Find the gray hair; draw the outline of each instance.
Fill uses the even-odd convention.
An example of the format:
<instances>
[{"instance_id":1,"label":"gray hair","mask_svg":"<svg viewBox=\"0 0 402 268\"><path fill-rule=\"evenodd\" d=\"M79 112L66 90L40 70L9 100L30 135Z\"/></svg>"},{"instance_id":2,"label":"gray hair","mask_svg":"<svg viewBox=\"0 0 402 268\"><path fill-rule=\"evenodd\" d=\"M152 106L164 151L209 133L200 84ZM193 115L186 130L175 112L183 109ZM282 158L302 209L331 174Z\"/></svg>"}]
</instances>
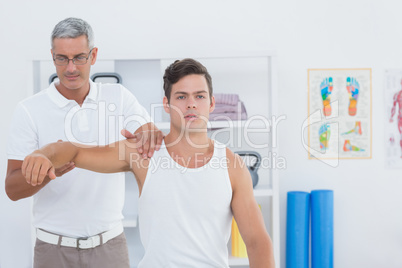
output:
<instances>
[{"instance_id":1,"label":"gray hair","mask_svg":"<svg viewBox=\"0 0 402 268\"><path fill-rule=\"evenodd\" d=\"M72 18L67 18L59 22L55 27L52 32L51 39L51 45L53 50L53 42L55 38L76 38L83 35L86 35L88 43L88 46L91 50L94 46L94 36L93 31L90 25L85 21L78 18L74 18L70 17Z\"/></svg>"}]
</instances>

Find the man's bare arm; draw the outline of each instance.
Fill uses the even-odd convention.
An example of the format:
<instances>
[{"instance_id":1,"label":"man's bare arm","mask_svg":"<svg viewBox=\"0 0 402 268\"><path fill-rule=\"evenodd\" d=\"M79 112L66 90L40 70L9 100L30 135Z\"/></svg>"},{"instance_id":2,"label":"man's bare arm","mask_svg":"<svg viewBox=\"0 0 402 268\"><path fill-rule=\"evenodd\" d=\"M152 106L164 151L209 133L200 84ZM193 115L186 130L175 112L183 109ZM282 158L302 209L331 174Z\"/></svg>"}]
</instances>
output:
<instances>
[{"instance_id":1,"label":"man's bare arm","mask_svg":"<svg viewBox=\"0 0 402 268\"><path fill-rule=\"evenodd\" d=\"M250 174L246 166L239 156L228 150L227 151L229 163L229 174L231 181L233 193L231 207L241 235L246 245L250 266L250 268L274 268L275 266L272 242L266 230L263 219L262 214L254 196L252 182Z\"/></svg>"},{"instance_id":2,"label":"man's bare arm","mask_svg":"<svg viewBox=\"0 0 402 268\"><path fill-rule=\"evenodd\" d=\"M125 140L101 147L85 147L82 145L65 142L52 143L32 153L25 158L22 167L22 173L25 177L28 183L32 185L42 184L47 176L51 179L55 179L54 170L68 162L74 162L77 167L83 168L97 172L108 173L127 171L131 170L129 162L131 153L135 153L136 149L132 147L129 141Z\"/></svg>"},{"instance_id":3,"label":"man's bare arm","mask_svg":"<svg viewBox=\"0 0 402 268\"><path fill-rule=\"evenodd\" d=\"M15 201L19 200L23 198L29 197L35 194L47 184L51 180L47 177L45 178L42 184L37 186L33 186L27 183L25 177L22 173L21 168L23 161L17 160L8 160L7 173L5 183L5 190L8 196L11 200Z\"/></svg>"},{"instance_id":4,"label":"man's bare arm","mask_svg":"<svg viewBox=\"0 0 402 268\"><path fill-rule=\"evenodd\" d=\"M21 166L22 168L23 161L17 160L13 160L9 159L8 162L6 177L5 182L5 190L9 198L14 201L29 197L35 194L47 184L51 180L47 177L45 178L41 185L34 186L27 183L25 177L22 173ZM59 177L75 168L74 163L70 162L56 170L56 176Z\"/></svg>"}]
</instances>

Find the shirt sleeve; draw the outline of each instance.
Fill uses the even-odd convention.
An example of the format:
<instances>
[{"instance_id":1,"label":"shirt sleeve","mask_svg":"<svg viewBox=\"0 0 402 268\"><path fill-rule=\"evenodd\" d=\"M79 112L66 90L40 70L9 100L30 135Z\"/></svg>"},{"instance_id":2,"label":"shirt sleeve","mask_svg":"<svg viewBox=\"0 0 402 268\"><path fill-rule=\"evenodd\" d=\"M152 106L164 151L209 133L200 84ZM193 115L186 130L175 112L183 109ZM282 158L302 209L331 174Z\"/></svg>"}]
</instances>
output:
<instances>
[{"instance_id":1,"label":"shirt sleeve","mask_svg":"<svg viewBox=\"0 0 402 268\"><path fill-rule=\"evenodd\" d=\"M8 159L13 160L23 160L29 154L38 149L38 137L37 133L36 128L30 115L28 111L25 106L20 102L15 109L11 123L8 139L7 146L7 151Z\"/></svg>"},{"instance_id":2,"label":"shirt sleeve","mask_svg":"<svg viewBox=\"0 0 402 268\"><path fill-rule=\"evenodd\" d=\"M123 106L124 124L124 128L133 133L141 126L147 123L152 122L148 112L138 101L137 99L129 90L122 86L122 100Z\"/></svg>"}]
</instances>

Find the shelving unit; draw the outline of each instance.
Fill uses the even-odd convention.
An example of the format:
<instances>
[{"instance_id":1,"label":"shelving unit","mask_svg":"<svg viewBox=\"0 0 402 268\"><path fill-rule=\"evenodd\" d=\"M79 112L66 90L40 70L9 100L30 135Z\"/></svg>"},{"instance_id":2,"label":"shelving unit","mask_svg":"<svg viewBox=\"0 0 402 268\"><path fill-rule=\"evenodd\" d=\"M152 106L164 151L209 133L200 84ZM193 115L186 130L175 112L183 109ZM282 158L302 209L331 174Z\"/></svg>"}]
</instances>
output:
<instances>
[{"instance_id":1,"label":"shelving unit","mask_svg":"<svg viewBox=\"0 0 402 268\"><path fill-rule=\"evenodd\" d=\"M212 129L233 128L242 128L246 126L250 126L250 122L246 120L239 120L237 121L212 121L208 123L208 128ZM169 130L170 126L170 122L156 122L155 124L159 129L164 130ZM257 122L252 122L251 125L256 128L262 128L266 127L266 123L265 125L264 122L260 121L255 121Z\"/></svg>"},{"instance_id":2,"label":"shelving unit","mask_svg":"<svg viewBox=\"0 0 402 268\"><path fill-rule=\"evenodd\" d=\"M124 219L123 222L123 227L126 228L133 228L137 227L138 222L137 218L132 218L130 219Z\"/></svg>"},{"instance_id":3,"label":"shelving unit","mask_svg":"<svg viewBox=\"0 0 402 268\"><path fill-rule=\"evenodd\" d=\"M246 258L241 258L230 256L229 257L229 263L230 267L239 266L248 266L249 264L249 260Z\"/></svg>"},{"instance_id":4,"label":"shelving unit","mask_svg":"<svg viewBox=\"0 0 402 268\"><path fill-rule=\"evenodd\" d=\"M267 51L259 53L229 53L225 52L214 55L196 57L189 55L198 60L207 67L212 77L214 93L234 93L239 95L247 110L249 119L253 118L256 120L230 121L214 121L210 122L209 136L225 144L234 151L247 150L256 150L265 160L273 159L277 153L275 126L272 117L277 115L277 99L276 57L274 52ZM167 132L170 126L168 115L162 110L163 88L162 78L165 68L175 60L184 58L188 55L174 57L145 57L141 56L115 59L98 60L92 69L91 75L100 72L117 72L122 78L122 84L131 91L148 111L159 129ZM260 179L259 183L254 190L254 195L261 206L268 231L273 241L276 267L280 268L279 219L278 169L274 166L269 167L261 167L258 172ZM131 266L135 268L143 253L143 248L140 241L138 229L138 212L137 208L138 200L138 190L134 176L130 173L126 173L126 199L123 213L125 217L123 222L127 238L130 257ZM34 77L39 77L34 80L34 91L36 92L47 87L49 76L55 72L51 61L38 60L33 63ZM230 256L229 261L230 267L247 267L249 263L247 258L238 258ZM250 140L255 143L268 145L263 148L256 148L249 144ZM245 133L246 129L256 130L252 133ZM248 138L244 138L246 134L250 134ZM116 132L120 131L116 127Z\"/></svg>"}]
</instances>

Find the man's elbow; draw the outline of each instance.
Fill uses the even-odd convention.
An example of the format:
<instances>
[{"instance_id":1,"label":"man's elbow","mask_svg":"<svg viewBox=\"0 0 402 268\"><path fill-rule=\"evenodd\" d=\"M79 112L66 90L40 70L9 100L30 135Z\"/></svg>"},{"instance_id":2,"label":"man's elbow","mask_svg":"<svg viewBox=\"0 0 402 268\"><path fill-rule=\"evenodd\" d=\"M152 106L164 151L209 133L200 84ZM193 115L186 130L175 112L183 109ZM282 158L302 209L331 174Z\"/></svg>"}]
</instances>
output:
<instances>
[{"instance_id":1,"label":"man's elbow","mask_svg":"<svg viewBox=\"0 0 402 268\"><path fill-rule=\"evenodd\" d=\"M6 177L5 182L5 190L6 194L9 198L9 199L13 201L17 201L23 198L23 197L17 194L19 193L15 191L14 187L11 186L9 180L11 179L8 177Z\"/></svg>"},{"instance_id":2,"label":"man's elbow","mask_svg":"<svg viewBox=\"0 0 402 268\"><path fill-rule=\"evenodd\" d=\"M268 234L264 234L266 235L261 235L257 237L250 239L246 243L247 251L249 255L249 257L254 256L253 261L254 259L253 264L264 264L263 268L264 267L274 268L275 267L275 263L273 249L273 245L271 240ZM259 267L261 266L257 265L255 266Z\"/></svg>"},{"instance_id":3,"label":"man's elbow","mask_svg":"<svg viewBox=\"0 0 402 268\"><path fill-rule=\"evenodd\" d=\"M272 242L268 236L268 238L264 237L262 238L257 239L248 245L247 248L248 248L253 251L260 252L265 252L268 256L272 256L273 258L273 247Z\"/></svg>"},{"instance_id":4,"label":"man's elbow","mask_svg":"<svg viewBox=\"0 0 402 268\"><path fill-rule=\"evenodd\" d=\"M17 201L21 199L23 199L16 196L8 195L9 199L12 201Z\"/></svg>"},{"instance_id":5,"label":"man's elbow","mask_svg":"<svg viewBox=\"0 0 402 268\"><path fill-rule=\"evenodd\" d=\"M6 184L5 191L10 200L14 201L18 201L20 199L22 199L16 195L13 191L12 192L9 186L8 188Z\"/></svg>"}]
</instances>

